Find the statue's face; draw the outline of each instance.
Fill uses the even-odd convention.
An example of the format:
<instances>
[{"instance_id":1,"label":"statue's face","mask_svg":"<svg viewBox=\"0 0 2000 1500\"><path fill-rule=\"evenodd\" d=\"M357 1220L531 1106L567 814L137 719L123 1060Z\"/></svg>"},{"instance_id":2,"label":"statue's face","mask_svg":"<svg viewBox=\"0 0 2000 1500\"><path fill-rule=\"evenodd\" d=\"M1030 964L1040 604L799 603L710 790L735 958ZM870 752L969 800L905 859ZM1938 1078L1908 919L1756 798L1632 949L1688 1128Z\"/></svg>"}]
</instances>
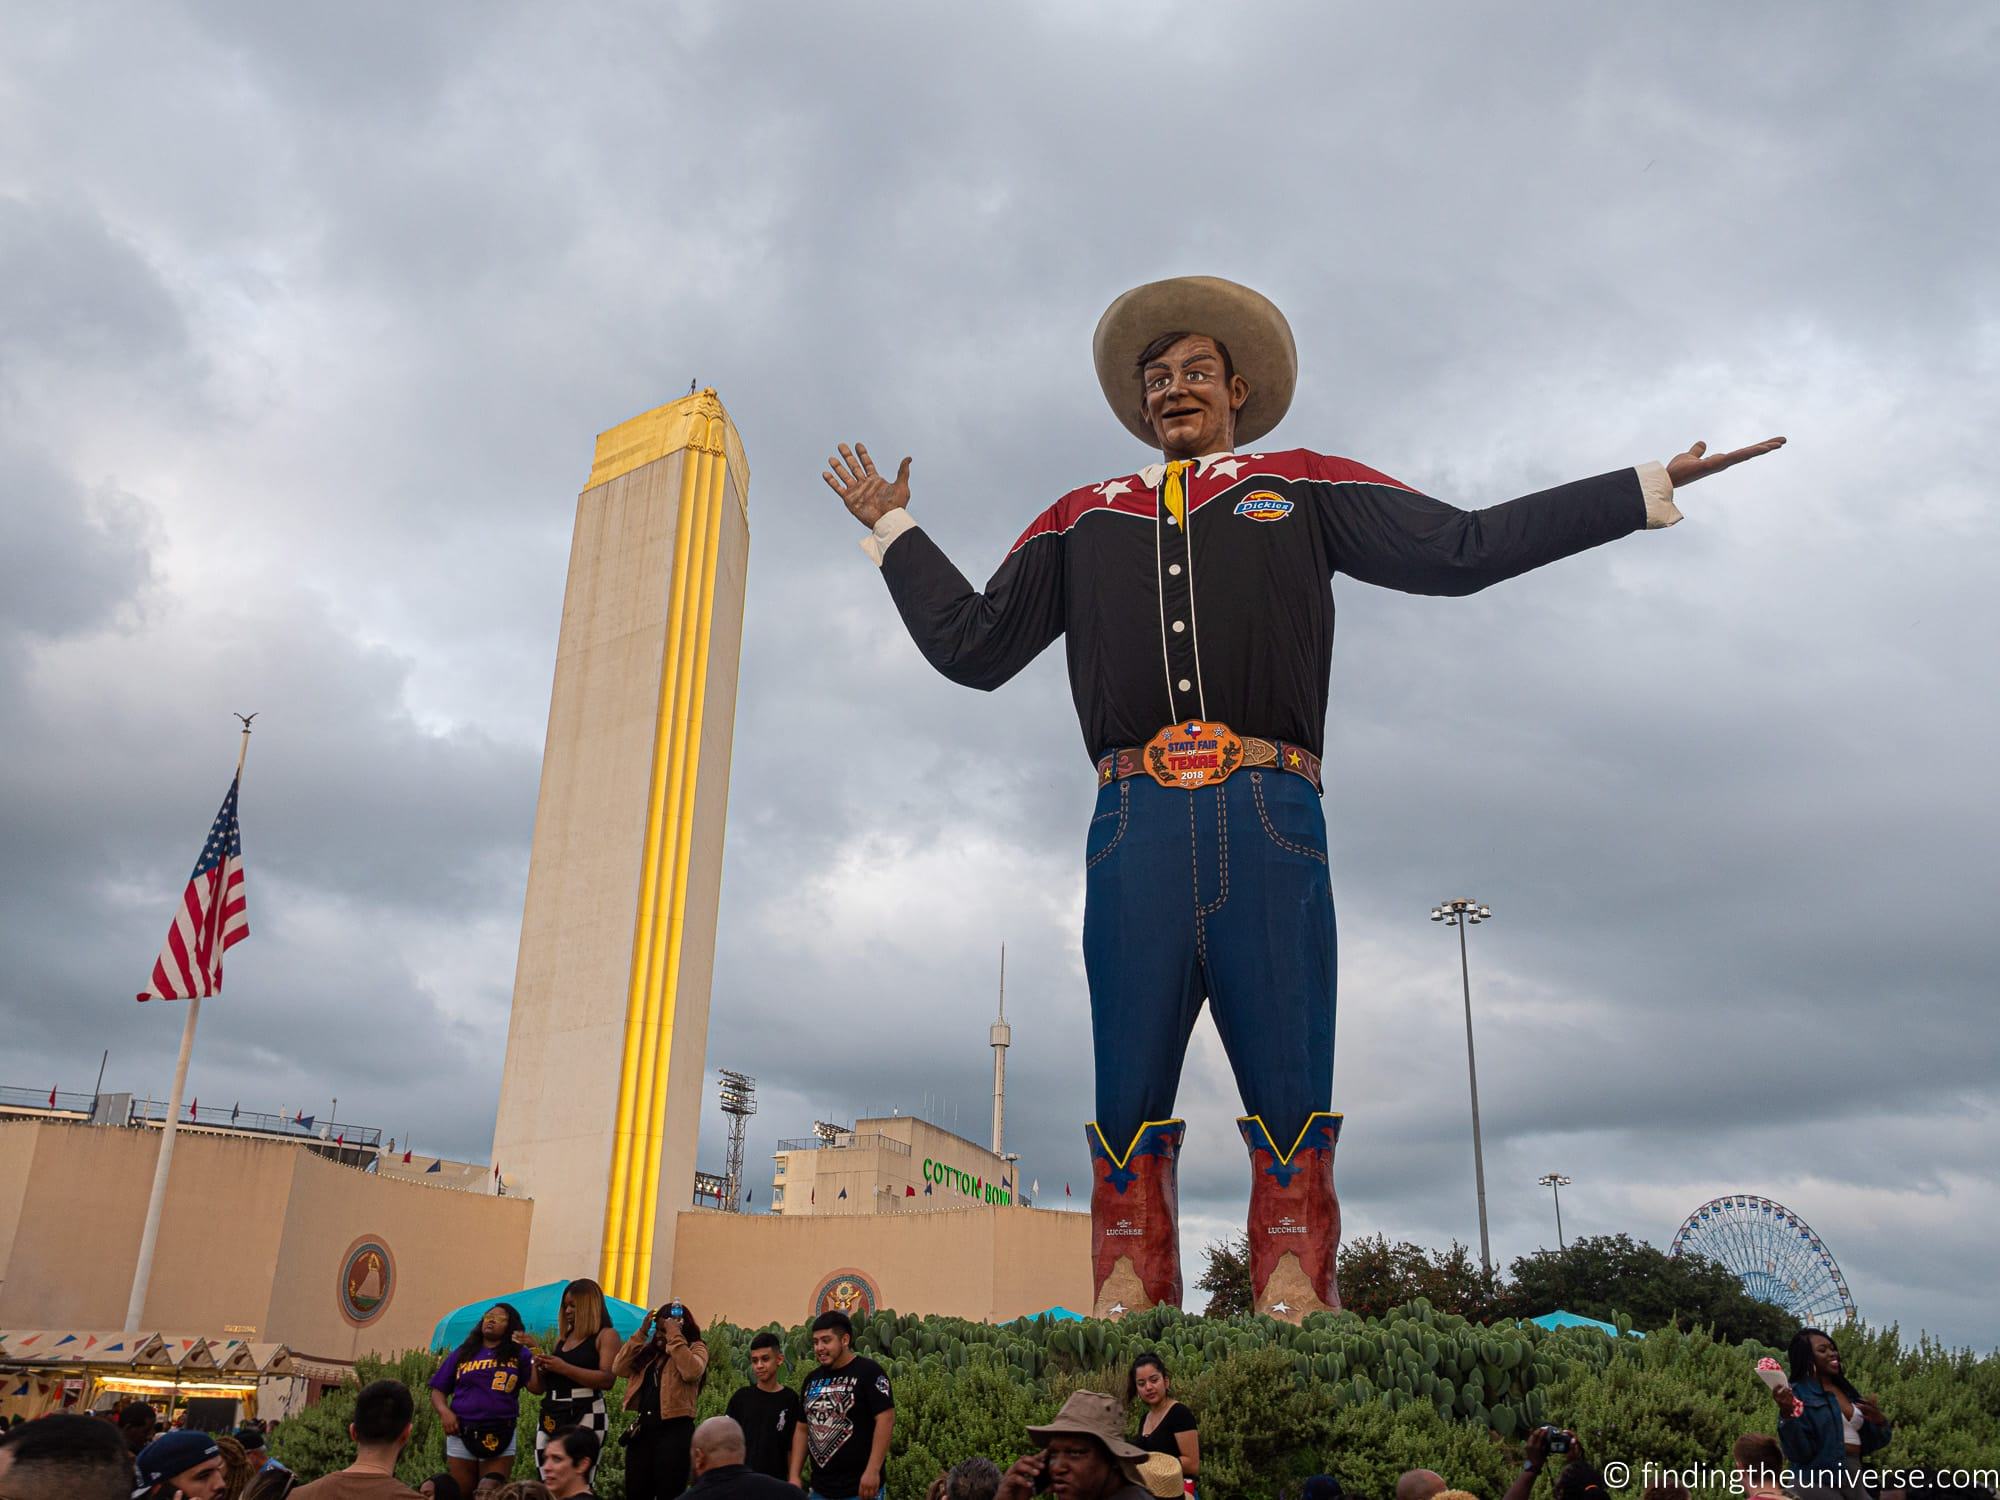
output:
<instances>
[{"instance_id":1,"label":"statue's face","mask_svg":"<svg viewBox=\"0 0 2000 1500\"><path fill-rule=\"evenodd\" d=\"M1225 379L1223 358L1214 340L1206 335L1189 334L1144 367L1141 373L1145 416L1164 455L1170 459L1192 458L1232 448L1235 415L1249 395L1249 384L1239 375Z\"/></svg>"}]
</instances>

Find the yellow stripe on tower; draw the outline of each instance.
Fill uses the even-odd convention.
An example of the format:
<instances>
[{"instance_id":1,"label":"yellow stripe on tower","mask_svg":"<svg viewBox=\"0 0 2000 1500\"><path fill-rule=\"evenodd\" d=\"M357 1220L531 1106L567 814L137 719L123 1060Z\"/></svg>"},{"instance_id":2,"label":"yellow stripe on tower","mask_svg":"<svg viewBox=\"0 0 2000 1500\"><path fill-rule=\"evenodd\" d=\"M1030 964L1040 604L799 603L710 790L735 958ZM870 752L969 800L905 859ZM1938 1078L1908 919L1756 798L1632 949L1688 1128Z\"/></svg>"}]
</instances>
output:
<instances>
[{"instance_id":1,"label":"yellow stripe on tower","mask_svg":"<svg viewBox=\"0 0 2000 1500\"><path fill-rule=\"evenodd\" d=\"M589 483L594 486L684 449L668 598L668 628L662 664L611 1166L600 1262L600 1280L609 1294L631 1302L646 1300L658 1210L658 1186L682 944L722 512L730 463L744 464L740 443L712 391L703 391L602 434Z\"/></svg>"}]
</instances>

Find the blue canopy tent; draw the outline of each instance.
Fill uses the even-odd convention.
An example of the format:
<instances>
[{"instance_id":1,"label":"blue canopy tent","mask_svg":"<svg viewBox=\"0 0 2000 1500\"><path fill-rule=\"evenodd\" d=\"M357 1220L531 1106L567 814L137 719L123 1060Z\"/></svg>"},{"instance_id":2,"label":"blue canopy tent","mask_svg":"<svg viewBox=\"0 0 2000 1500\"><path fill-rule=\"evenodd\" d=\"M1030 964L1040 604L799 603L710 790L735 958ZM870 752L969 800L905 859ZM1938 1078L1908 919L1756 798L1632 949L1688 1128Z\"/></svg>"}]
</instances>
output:
<instances>
[{"instance_id":1,"label":"blue canopy tent","mask_svg":"<svg viewBox=\"0 0 2000 1500\"><path fill-rule=\"evenodd\" d=\"M1044 1310L1041 1314L1029 1314L1010 1321L1015 1322L1033 1321L1039 1317L1048 1317L1051 1322L1082 1321L1085 1315L1073 1311L1064 1306L1057 1305Z\"/></svg>"},{"instance_id":2,"label":"blue canopy tent","mask_svg":"<svg viewBox=\"0 0 2000 1500\"><path fill-rule=\"evenodd\" d=\"M536 1337L557 1327L562 1295L569 1282L558 1280L536 1287L481 1298L458 1308L439 1321L434 1330L430 1347L440 1352L457 1346L472 1332L487 1310L500 1301L512 1304L520 1314L525 1329ZM606 1301L612 1324L621 1337L629 1338L641 1324L648 1309L607 1296Z\"/></svg>"},{"instance_id":3,"label":"blue canopy tent","mask_svg":"<svg viewBox=\"0 0 2000 1500\"><path fill-rule=\"evenodd\" d=\"M1614 1337L1618 1336L1618 1330L1613 1324L1562 1310L1557 1310L1527 1320L1539 1326L1550 1330L1571 1327L1587 1327L1594 1328ZM1646 1337L1645 1333L1633 1329L1627 1336L1642 1339Z\"/></svg>"}]
</instances>

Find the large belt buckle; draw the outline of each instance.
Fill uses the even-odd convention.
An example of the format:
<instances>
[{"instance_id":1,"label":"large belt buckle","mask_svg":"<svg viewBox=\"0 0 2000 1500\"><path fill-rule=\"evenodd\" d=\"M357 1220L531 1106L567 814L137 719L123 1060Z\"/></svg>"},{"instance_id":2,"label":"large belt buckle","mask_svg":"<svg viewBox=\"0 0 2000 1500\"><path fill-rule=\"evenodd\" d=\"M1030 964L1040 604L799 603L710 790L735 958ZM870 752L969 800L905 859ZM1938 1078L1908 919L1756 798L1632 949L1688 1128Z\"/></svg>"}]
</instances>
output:
<instances>
[{"instance_id":1,"label":"large belt buckle","mask_svg":"<svg viewBox=\"0 0 2000 1500\"><path fill-rule=\"evenodd\" d=\"M1143 749L1143 767L1159 785L1191 791L1222 782L1244 762L1243 740L1224 724L1203 720L1183 720L1162 728Z\"/></svg>"}]
</instances>

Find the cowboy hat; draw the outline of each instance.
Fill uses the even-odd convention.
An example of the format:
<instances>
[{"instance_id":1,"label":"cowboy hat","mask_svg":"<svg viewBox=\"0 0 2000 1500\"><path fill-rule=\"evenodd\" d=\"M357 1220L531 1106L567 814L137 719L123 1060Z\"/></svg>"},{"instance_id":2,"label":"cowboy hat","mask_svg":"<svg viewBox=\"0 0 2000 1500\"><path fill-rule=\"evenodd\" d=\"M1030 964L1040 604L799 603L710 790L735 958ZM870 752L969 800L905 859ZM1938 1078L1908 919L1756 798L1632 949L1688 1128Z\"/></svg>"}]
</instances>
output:
<instances>
[{"instance_id":1,"label":"cowboy hat","mask_svg":"<svg viewBox=\"0 0 2000 1500\"><path fill-rule=\"evenodd\" d=\"M1061 1434L1086 1435L1102 1444L1118 1464L1126 1479L1135 1483L1143 1482L1139 1463L1148 1456L1147 1451L1126 1440L1123 1434L1123 1407L1110 1395L1077 1390L1065 1401L1056 1418L1048 1424L1027 1428L1029 1437L1045 1448L1050 1437Z\"/></svg>"},{"instance_id":2,"label":"cowboy hat","mask_svg":"<svg viewBox=\"0 0 2000 1500\"><path fill-rule=\"evenodd\" d=\"M1249 398L1235 416L1235 439L1239 445L1251 443L1278 425L1292 401L1297 377L1297 349L1287 320L1269 298L1236 283L1209 276L1186 276L1145 284L1118 296L1102 316L1093 336L1093 356L1101 388L1115 415L1133 435L1151 447L1158 444L1144 410L1143 384L1138 365L1139 356L1156 337L1175 332L1204 334L1226 346L1234 369L1250 386Z\"/></svg>"}]
</instances>

